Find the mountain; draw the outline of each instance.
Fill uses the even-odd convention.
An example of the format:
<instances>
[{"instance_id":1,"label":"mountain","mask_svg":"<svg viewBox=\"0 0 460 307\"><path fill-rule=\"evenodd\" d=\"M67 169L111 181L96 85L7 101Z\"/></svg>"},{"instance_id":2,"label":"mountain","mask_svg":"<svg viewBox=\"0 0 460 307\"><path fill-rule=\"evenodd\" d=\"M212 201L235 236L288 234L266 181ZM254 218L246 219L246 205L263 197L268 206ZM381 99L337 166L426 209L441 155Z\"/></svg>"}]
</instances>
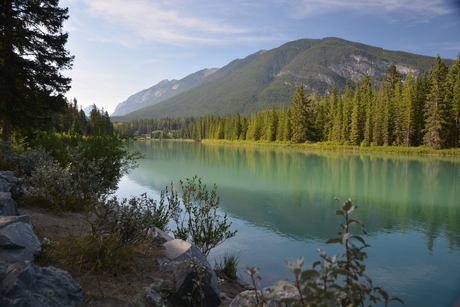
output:
<instances>
[{"instance_id":1,"label":"mountain","mask_svg":"<svg viewBox=\"0 0 460 307\"><path fill-rule=\"evenodd\" d=\"M143 90L131 96L125 101L117 105L117 106L114 112L111 116L121 116L140 109L157 104L158 103L183 92L189 89L204 78L216 72L219 68L214 68L210 69L204 69L191 74L180 80L172 80L170 81L166 79L161 81L157 84L148 89Z\"/></svg>"},{"instance_id":2,"label":"mountain","mask_svg":"<svg viewBox=\"0 0 460 307\"><path fill-rule=\"evenodd\" d=\"M304 85L307 92L315 92L319 94L330 93L334 83L340 93L348 82L352 86L368 74L376 85L380 84L386 72L392 65L396 66L398 71L404 75L411 69L414 74L427 73L434 64L435 57L424 56L400 51L393 51L349 41L332 37L322 39L302 39L286 43L279 47L267 51L263 50L250 55L243 59L236 59L212 74L204 78L194 86L183 92L154 105L128 114L122 117L113 118L114 121L124 121L142 118L182 117L189 116L250 114L263 109L270 109L274 103L276 108L283 106L289 106L296 86ZM444 60L448 66L452 65L453 60Z\"/></svg>"}]
</instances>

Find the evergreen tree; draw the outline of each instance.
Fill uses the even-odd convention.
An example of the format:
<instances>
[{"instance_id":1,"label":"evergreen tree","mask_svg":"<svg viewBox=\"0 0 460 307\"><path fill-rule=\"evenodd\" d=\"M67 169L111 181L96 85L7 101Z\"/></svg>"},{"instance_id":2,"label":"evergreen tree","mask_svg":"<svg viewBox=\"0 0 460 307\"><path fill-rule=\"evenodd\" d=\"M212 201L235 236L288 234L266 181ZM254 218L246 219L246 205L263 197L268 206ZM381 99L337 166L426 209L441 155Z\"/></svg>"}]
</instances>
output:
<instances>
[{"instance_id":1,"label":"evergreen tree","mask_svg":"<svg viewBox=\"0 0 460 307\"><path fill-rule=\"evenodd\" d=\"M359 145L363 138L363 113L362 109L360 93L359 89L361 84L357 83L355 91L355 94L353 98L351 118L350 129L350 143L353 145Z\"/></svg>"},{"instance_id":2,"label":"evergreen tree","mask_svg":"<svg viewBox=\"0 0 460 307\"><path fill-rule=\"evenodd\" d=\"M396 97L398 95L400 95L401 83L401 76L397 70L396 66L392 65L386 72L382 85L384 92L381 94L384 94L382 101L384 103L385 121L383 124L384 128L383 135L383 141L384 145L390 145L394 143L395 139L395 125L397 120L396 117L396 109L399 102L400 96Z\"/></svg>"},{"instance_id":3,"label":"evergreen tree","mask_svg":"<svg viewBox=\"0 0 460 307\"><path fill-rule=\"evenodd\" d=\"M275 141L276 139L277 132L278 126L278 118L274 105L273 103L271 111L267 114L268 116L267 120L268 120L266 127L267 127L266 136L266 140L271 141Z\"/></svg>"},{"instance_id":4,"label":"evergreen tree","mask_svg":"<svg viewBox=\"0 0 460 307\"><path fill-rule=\"evenodd\" d=\"M435 67L430 70L429 81L429 90L425 104L425 133L423 138L425 145L439 149L446 146L448 130L448 109L445 100L447 92L446 87L446 79L448 70L446 66L442 61L438 54L435 61Z\"/></svg>"},{"instance_id":5,"label":"evergreen tree","mask_svg":"<svg viewBox=\"0 0 460 307\"><path fill-rule=\"evenodd\" d=\"M401 83L397 82L394 93L392 106L393 108L393 119L394 117L393 124L393 135L392 139L395 145L399 146L403 145L403 130L404 122L403 124L404 118L403 109L402 102L403 104L402 98L402 94Z\"/></svg>"},{"instance_id":6,"label":"evergreen tree","mask_svg":"<svg viewBox=\"0 0 460 307\"><path fill-rule=\"evenodd\" d=\"M428 80L427 76L423 74L419 74L416 78L415 83L414 102L414 106L413 110L414 114L413 119L413 130L414 128L412 146L420 146L423 142L423 133L425 124L424 117L424 112L425 104L428 88Z\"/></svg>"},{"instance_id":7,"label":"evergreen tree","mask_svg":"<svg viewBox=\"0 0 460 307\"><path fill-rule=\"evenodd\" d=\"M292 140L295 143L302 143L308 140L312 140L313 134L313 124L312 113L310 109L310 99L305 96L304 86L299 86L301 87L297 87L291 104L291 118Z\"/></svg>"},{"instance_id":8,"label":"evergreen tree","mask_svg":"<svg viewBox=\"0 0 460 307\"><path fill-rule=\"evenodd\" d=\"M375 96L375 109L374 120L375 120L373 128L373 143L378 146L384 145L384 138L387 131L387 126L388 120L385 115L386 113L386 107L385 94L384 96L385 91L382 85Z\"/></svg>"},{"instance_id":9,"label":"evergreen tree","mask_svg":"<svg viewBox=\"0 0 460 307\"><path fill-rule=\"evenodd\" d=\"M239 113L238 113L235 119L235 123L233 129L233 136L234 140L238 140L239 139L242 132L241 118Z\"/></svg>"},{"instance_id":10,"label":"evergreen tree","mask_svg":"<svg viewBox=\"0 0 460 307\"><path fill-rule=\"evenodd\" d=\"M0 34L1 38L0 59L0 117L2 123L2 141L10 141L12 129L28 131L49 119L56 111L64 111L66 107L66 101L63 95L69 90L71 80L61 75L62 70L71 68L73 58L65 48L68 34L62 32L63 23L68 17L68 9L58 7L58 0L35 1L23 0L1 0L0 5Z\"/></svg>"},{"instance_id":11,"label":"evergreen tree","mask_svg":"<svg viewBox=\"0 0 460 307\"><path fill-rule=\"evenodd\" d=\"M453 142L453 146L458 147L460 139L460 52L459 52L456 60L451 68L450 68L447 80L448 84L449 94L447 97L447 101L450 105L452 110L453 122L453 129L452 134Z\"/></svg>"},{"instance_id":12,"label":"evergreen tree","mask_svg":"<svg viewBox=\"0 0 460 307\"><path fill-rule=\"evenodd\" d=\"M368 145L372 142L373 136L372 134L373 130L374 118L373 118L375 114L374 109L374 95L372 88L371 80L369 75L366 75L362 82L361 91L361 103L364 119L363 136L363 140L366 145Z\"/></svg>"},{"instance_id":13,"label":"evergreen tree","mask_svg":"<svg viewBox=\"0 0 460 307\"><path fill-rule=\"evenodd\" d=\"M414 86L412 70L408 72L402 91L402 97L400 107L401 133L401 139L402 145L407 147L411 146L414 131L413 124L414 108L415 104L414 95Z\"/></svg>"},{"instance_id":14,"label":"evergreen tree","mask_svg":"<svg viewBox=\"0 0 460 307\"><path fill-rule=\"evenodd\" d=\"M342 97L342 117L341 136L341 140L344 142L349 142L350 140L350 132L352 112L353 98L353 93L348 83L347 83L345 87L345 91Z\"/></svg>"}]
</instances>

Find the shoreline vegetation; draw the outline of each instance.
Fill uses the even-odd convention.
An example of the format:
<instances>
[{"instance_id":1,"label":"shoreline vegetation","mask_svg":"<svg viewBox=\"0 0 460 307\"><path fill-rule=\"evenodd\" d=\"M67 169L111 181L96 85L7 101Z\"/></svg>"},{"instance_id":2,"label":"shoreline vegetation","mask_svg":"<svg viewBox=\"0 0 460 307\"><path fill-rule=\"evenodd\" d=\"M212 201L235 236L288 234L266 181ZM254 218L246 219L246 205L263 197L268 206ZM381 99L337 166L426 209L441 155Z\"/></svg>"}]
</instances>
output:
<instances>
[{"instance_id":1,"label":"shoreline vegetation","mask_svg":"<svg viewBox=\"0 0 460 307\"><path fill-rule=\"evenodd\" d=\"M380 153L399 154L424 155L460 157L460 148L444 149L437 149L426 147L410 147L388 146L359 146L335 144L331 142L303 143L299 144L288 142L274 142L259 140L260 141L238 140L206 139L197 141L204 144L239 146L248 146L274 148L301 149L326 150L331 151L356 152ZM176 141L197 142L196 140L188 139L165 139L161 140L157 139L141 138L137 138L138 141Z\"/></svg>"}]
</instances>

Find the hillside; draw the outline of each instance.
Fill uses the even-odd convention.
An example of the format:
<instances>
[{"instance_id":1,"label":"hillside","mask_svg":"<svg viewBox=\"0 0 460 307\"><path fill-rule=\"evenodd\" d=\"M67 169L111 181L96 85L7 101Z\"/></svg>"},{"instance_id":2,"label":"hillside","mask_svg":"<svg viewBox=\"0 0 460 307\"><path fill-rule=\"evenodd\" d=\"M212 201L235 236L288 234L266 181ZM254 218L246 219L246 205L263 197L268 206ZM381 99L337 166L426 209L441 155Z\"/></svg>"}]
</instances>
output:
<instances>
[{"instance_id":1,"label":"hillside","mask_svg":"<svg viewBox=\"0 0 460 307\"><path fill-rule=\"evenodd\" d=\"M279 47L267 51L263 50L250 55L243 59L234 60L216 72L204 78L194 86L184 92L175 95L152 106L132 112L122 117L114 117L113 121L124 121L142 118L184 117L188 116L248 114L264 109L270 109L273 103L276 108L289 105L296 86L304 85L307 92L315 92L319 94L330 93L332 86L336 84L338 91L342 90L347 82L353 86L357 81L362 80L367 73L372 79L374 84L379 84L388 68L395 65L401 74L405 74L411 69L415 74L428 73L433 64L435 58L398 51L393 51L331 37L322 39L302 39L287 43ZM445 60L448 66L452 65L453 60Z\"/></svg>"},{"instance_id":2,"label":"hillside","mask_svg":"<svg viewBox=\"0 0 460 307\"><path fill-rule=\"evenodd\" d=\"M148 89L143 90L131 96L125 101L117 105L117 106L114 112L111 116L122 116L129 113L158 103L174 96L188 90L204 78L212 74L218 70L218 68L213 68L211 69L204 69L191 74L180 80L168 80L166 79L161 81L157 84Z\"/></svg>"}]
</instances>

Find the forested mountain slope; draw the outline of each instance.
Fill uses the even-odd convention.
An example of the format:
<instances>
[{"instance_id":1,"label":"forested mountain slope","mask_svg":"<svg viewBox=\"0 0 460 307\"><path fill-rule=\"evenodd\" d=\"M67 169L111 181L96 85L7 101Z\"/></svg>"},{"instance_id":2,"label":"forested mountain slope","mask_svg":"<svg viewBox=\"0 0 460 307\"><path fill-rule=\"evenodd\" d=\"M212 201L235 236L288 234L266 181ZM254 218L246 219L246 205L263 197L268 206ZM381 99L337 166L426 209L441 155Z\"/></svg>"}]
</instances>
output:
<instances>
[{"instance_id":1,"label":"forested mountain slope","mask_svg":"<svg viewBox=\"0 0 460 307\"><path fill-rule=\"evenodd\" d=\"M347 81L353 87L356 82L361 80L368 74L371 78L372 84L379 85L385 73L393 64L403 76L410 71L415 75L428 72L433 65L435 58L398 51L392 51L331 37L322 39L300 39L267 51L263 50L242 59L235 60L202 80L194 86L183 92L152 106L130 113L123 117L112 118L116 121L124 121L142 118L161 118L168 117L175 118L189 116L249 114L259 110L268 109L273 105L277 108L290 105L296 86L304 85L306 91L321 94L330 94L334 83L339 93L343 90ZM454 60L444 60L449 67Z\"/></svg>"}]
</instances>

